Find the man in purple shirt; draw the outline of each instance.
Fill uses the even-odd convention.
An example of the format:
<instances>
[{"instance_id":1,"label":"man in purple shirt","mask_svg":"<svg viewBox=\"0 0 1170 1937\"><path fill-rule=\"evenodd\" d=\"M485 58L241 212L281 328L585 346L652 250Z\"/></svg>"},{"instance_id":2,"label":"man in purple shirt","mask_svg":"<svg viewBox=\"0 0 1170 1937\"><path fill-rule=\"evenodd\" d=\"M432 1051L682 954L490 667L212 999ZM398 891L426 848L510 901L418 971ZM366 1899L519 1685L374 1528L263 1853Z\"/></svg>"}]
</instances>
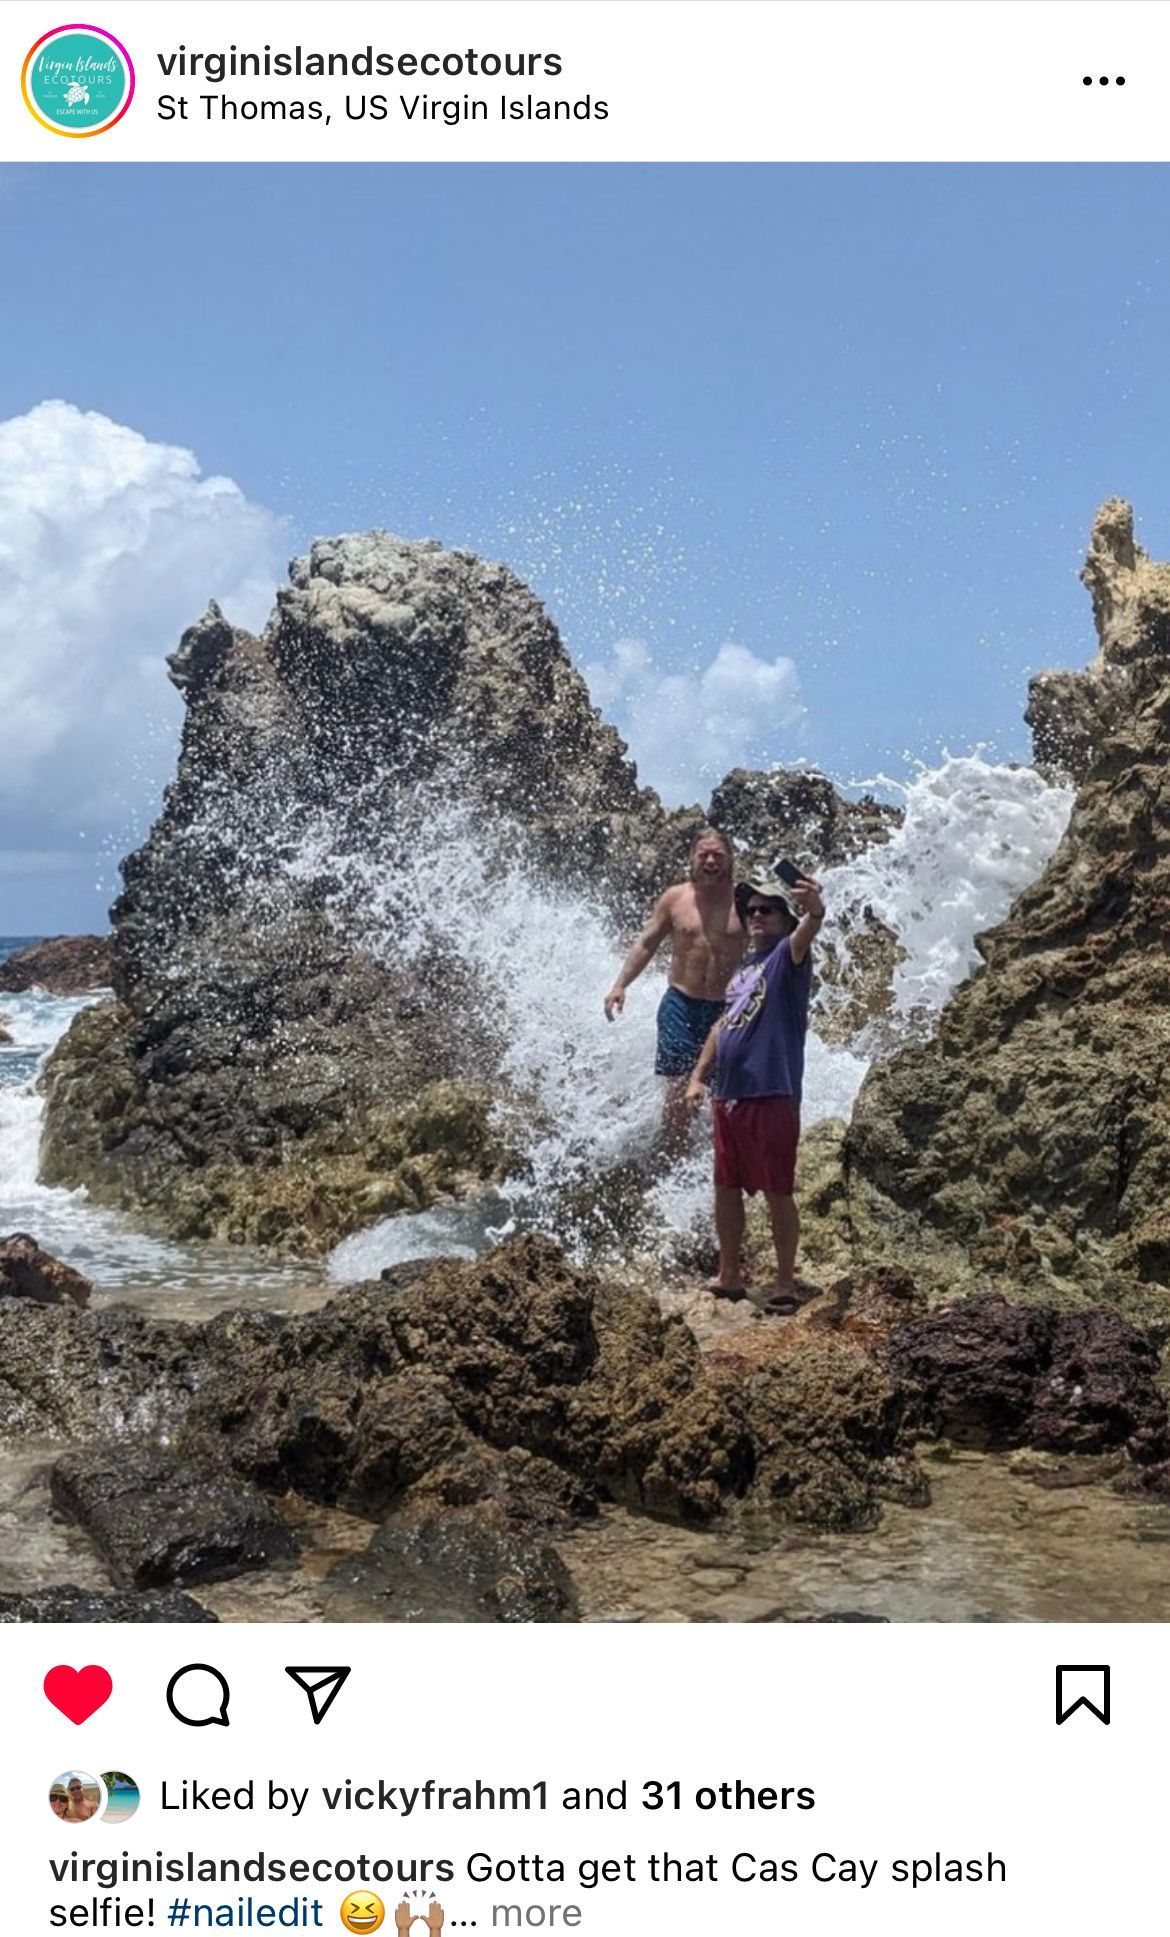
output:
<instances>
[{"instance_id":1,"label":"man in purple shirt","mask_svg":"<svg viewBox=\"0 0 1170 1937\"><path fill-rule=\"evenodd\" d=\"M743 963L728 985L725 1011L711 1030L687 1088L687 1101L694 1110L701 1104L708 1075L714 1063L715 1222L719 1245L719 1272L710 1289L730 1298L744 1297L741 1253L745 1222L744 1193L763 1192L768 1206L777 1264L777 1278L766 1297L765 1310L789 1313L799 1305L794 1268L799 1232L794 1183L811 973L810 947L825 915L818 883L804 876L784 891L773 876L758 875L735 889L735 907L748 936Z\"/></svg>"}]
</instances>

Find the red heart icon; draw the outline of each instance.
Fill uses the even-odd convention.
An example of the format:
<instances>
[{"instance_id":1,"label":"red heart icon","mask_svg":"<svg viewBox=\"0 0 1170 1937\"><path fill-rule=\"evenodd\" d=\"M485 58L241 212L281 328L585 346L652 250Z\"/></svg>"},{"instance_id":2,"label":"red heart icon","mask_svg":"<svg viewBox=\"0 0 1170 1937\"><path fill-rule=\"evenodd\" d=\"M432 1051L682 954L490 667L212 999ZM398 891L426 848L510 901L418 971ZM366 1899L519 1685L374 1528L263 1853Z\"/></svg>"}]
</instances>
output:
<instances>
[{"instance_id":1,"label":"red heart icon","mask_svg":"<svg viewBox=\"0 0 1170 1937\"><path fill-rule=\"evenodd\" d=\"M113 1687L112 1678L104 1667L91 1664L78 1670L68 1665L57 1665L47 1673L44 1682L44 1692L49 1701L75 1724L81 1724L94 1714L110 1697Z\"/></svg>"}]
</instances>

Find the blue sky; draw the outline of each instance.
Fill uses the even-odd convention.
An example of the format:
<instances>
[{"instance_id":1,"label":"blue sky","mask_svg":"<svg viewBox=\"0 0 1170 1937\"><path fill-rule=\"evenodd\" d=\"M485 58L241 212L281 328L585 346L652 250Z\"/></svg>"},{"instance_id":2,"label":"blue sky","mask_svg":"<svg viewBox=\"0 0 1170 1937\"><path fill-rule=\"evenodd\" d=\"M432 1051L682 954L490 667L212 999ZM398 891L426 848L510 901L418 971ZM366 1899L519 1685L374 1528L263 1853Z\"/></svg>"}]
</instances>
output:
<instances>
[{"instance_id":1,"label":"blue sky","mask_svg":"<svg viewBox=\"0 0 1170 1937\"><path fill-rule=\"evenodd\" d=\"M316 535L377 524L506 557L544 596L570 649L653 767L655 710L685 707L728 642L761 663L768 745L731 750L815 762L845 780L987 741L1001 758L1027 757L1022 712L1029 669L1084 662L1094 650L1087 599L1076 578L1095 504L1112 493L1132 497L1148 549L1170 552L1167 177L1162 167L60 167L0 171L0 223L9 275L1 302L0 421L58 397L233 481L248 515L232 527L230 572L205 530L184 572L167 574L188 618L229 581L252 586ZM106 845L149 817L159 761L72 803L53 785L62 743L24 783L10 849L58 858L0 872L0 932L101 920L93 865L70 866L76 834ZM161 660L182 621L153 593L136 615L131 572L99 662ZM51 559L57 583L87 540L71 522ZM41 437L19 441L12 464L41 466ZM615 648L632 639L642 647L634 682Z\"/></svg>"}]
</instances>

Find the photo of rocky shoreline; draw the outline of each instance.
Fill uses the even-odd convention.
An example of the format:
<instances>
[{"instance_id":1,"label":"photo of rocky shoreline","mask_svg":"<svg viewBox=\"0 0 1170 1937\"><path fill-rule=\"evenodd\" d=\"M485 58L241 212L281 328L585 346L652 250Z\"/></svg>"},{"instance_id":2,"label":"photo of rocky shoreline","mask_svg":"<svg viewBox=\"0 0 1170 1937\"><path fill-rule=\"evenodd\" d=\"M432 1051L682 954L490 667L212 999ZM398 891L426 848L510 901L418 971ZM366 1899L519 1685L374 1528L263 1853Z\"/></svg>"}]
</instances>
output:
<instances>
[{"instance_id":1,"label":"photo of rocky shoreline","mask_svg":"<svg viewBox=\"0 0 1170 1937\"><path fill-rule=\"evenodd\" d=\"M1170 1431L1162 1353L1170 1328L1169 1110L1164 1075L1170 1012L1170 570L1136 543L1131 506L1113 498L1095 515L1084 570L1098 649L1086 668L1035 675L1026 698L1036 766L982 787L990 825L1042 828L1029 878L1017 880L1020 837L984 851L1003 905L934 1007L906 983L916 943L892 895L914 834L908 809L846 796L815 770L733 771L701 807L666 809L594 704L548 610L506 565L381 532L319 540L291 569L263 632L241 631L212 603L166 662L186 707L178 767L146 842L125 860L110 936L7 948L0 964L0 1075L13 1127L0 1258L0 1620L750 1621L1164 1619ZM599 1012L605 976L706 819L731 835L744 871L788 851L827 884L799 1194L802 1268L816 1293L790 1318L709 1295L708 1145L670 1163L655 1157L645 1013L615 1045Z\"/></svg>"}]
</instances>

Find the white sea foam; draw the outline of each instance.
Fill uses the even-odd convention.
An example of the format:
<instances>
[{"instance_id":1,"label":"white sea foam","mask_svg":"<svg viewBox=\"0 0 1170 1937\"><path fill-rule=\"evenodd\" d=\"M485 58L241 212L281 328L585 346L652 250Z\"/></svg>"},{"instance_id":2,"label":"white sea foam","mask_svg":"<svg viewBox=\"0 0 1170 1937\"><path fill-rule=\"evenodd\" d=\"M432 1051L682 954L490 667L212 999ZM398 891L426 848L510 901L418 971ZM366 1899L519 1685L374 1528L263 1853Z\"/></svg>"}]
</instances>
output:
<instances>
[{"instance_id":1,"label":"white sea foam","mask_svg":"<svg viewBox=\"0 0 1170 1937\"><path fill-rule=\"evenodd\" d=\"M663 1086L653 1075L655 1010L665 981L657 964L632 986L621 1019L607 1024L601 1005L628 939L615 936L608 915L587 896L552 887L526 861L531 839L500 820L490 827L464 807L444 805L425 814L425 842L391 868L337 853L338 837L328 820L304 831L291 873L336 882L349 938L408 965L436 956L485 977L485 999L503 1039L502 1076L522 1102L529 1126L525 1167L489 1202L388 1219L339 1245L328 1266L335 1282L366 1278L401 1260L444 1252L469 1255L516 1228L541 1224L571 1243L579 1236L580 1200L592 1180L626 1162L643 1161L655 1142ZM894 979L894 1030L920 1031L979 959L972 938L1003 917L1020 889L1040 872L1063 833L1072 798L1025 767L994 765L973 754L922 768L907 782L883 784L902 798L905 821L888 843L823 876L829 913L824 936L849 949L842 922L871 907L896 934L904 952ZM30 1228L40 1241L111 1286L165 1277L193 1288L205 1274L190 1249L163 1244L89 1204L83 1193L49 1190L35 1181L42 1103L30 1079L36 1064L82 1004L33 994L2 999L14 1045L0 1052L0 1225ZM693 1153L644 1183L644 1219L663 1241L709 1223L709 1145L702 1125ZM804 1122L849 1114L875 1049L865 1034L844 1048L819 1039L815 1016L807 1053ZM257 1275L241 1256L237 1281L244 1296ZM233 1273L222 1254L213 1263L219 1281Z\"/></svg>"},{"instance_id":2,"label":"white sea foam","mask_svg":"<svg viewBox=\"0 0 1170 1937\"><path fill-rule=\"evenodd\" d=\"M586 898L555 890L524 864L525 837L500 825L489 834L462 809L446 809L429 816L425 868L385 883L363 862L369 941L418 957L439 940L469 968L486 967L507 1040L503 1075L535 1100L527 1169L504 1185L508 1229L516 1222L550 1225L571 1244L575 1235L568 1201L590 1178L651 1149L661 1108L661 1083L653 1077L655 1010L664 985L661 971L649 971L630 988L623 1018L608 1025L601 1001L621 956L609 920ZM841 914L855 919L870 906L896 934L905 953L895 974L895 1009L907 1029L921 1027L978 961L973 935L1002 918L1018 891L1042 869L1064 830L1072 798L1023 766L995 766L974 755L952 758L900 785L906 820L890 842L823 877L830 911L825 939L841 941ZM432 1211L422 1218L390 1218L333 1254L330 1272L346 1280L383 1265L470 1242L464 1213ZM850 1114L872 1052L864 1038L848 1047L830 1046L815 1034L815 1017L807 1052L804 1123ZM697 1149L650 1183L646 1206L663 1239L710 1219L710 1151L703 1136ZM436 906L432 891L436 879L444 884Z\"/></svg>"}]
</instances>

